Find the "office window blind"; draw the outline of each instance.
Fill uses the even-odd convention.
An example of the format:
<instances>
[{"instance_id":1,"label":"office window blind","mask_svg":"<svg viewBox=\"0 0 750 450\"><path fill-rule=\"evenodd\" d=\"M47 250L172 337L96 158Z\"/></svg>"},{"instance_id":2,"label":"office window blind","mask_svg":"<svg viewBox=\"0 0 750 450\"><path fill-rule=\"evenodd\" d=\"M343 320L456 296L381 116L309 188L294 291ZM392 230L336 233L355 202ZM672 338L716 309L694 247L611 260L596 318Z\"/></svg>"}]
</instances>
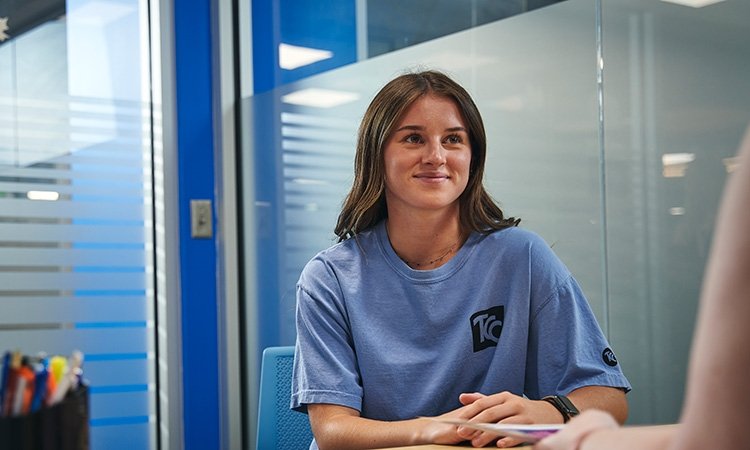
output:
<instances>
[{"instance_id":1,"label":"office window blind","mask_svg":"<svg viewBox=\"0 0 750 450\"><path fill-rule=\"evenodd\" d=\"M84 353L84 378L90 382L90 441L92 449L155 449L155 391L151 117L149 100L147 38L145 4L136 0L114 2L68 1L65 15L15 35L12 14L8 20L8 40L0 44L0 350L67 355L77 349Z\"/></svg>"}]
</instances>

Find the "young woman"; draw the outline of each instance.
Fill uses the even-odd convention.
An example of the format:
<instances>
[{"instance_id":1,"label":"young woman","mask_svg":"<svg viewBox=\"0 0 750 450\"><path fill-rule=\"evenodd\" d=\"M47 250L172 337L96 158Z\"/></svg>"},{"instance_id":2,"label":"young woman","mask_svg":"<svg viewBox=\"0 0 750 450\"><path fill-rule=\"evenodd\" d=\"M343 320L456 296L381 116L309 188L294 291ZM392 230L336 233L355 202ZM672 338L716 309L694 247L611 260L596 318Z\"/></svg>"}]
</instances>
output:
<instances>
[{"instance_id":1,"label":"young woman","mask_svg":"<svg viewBox=\"0 0 750 450\"><path fill-rule=\"evenodd\" d=\"M292 398L293 408L308 412L315 439L312 448L370 448L425 443L458 443L469 439L475 447L497 441L496 436L431 421L418 416L440 416L484 422L533 423L561 423L579 410L602 408L624 422L627 414L626 391L630 388L575 279L539 236L516 227L519 220L506 217L484 189L482 182L486 152L485 130L478 109L467 92L446 75L434 71L405 74L389 82L370 103L360 126L355 161L355 179L341 211L335 231L341 242L317 255L305 266L297 287L297 341ZM510 446L519 442L507 438L498 440L497 446Z\"/></svg>"}]
</instances>

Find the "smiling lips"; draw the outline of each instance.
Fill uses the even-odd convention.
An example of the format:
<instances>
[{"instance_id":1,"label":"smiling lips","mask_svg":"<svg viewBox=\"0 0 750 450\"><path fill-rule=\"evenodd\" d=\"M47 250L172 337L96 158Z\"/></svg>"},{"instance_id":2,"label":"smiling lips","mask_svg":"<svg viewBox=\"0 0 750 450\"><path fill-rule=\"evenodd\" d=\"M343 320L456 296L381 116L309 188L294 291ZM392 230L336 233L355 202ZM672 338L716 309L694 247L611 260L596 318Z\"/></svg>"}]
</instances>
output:
<instances>
[{"instance_id":1,"label":"smiling lips","mask_svg":"<svg viewBox=\"0 0 750 450\"><path fill-rule=\"evenodd\" d=\"M451 178L446 174L434 172L430 172L428 173L419 173L413 176L421 181L428 182L439 182Z\"/></svg>"}]
</instances>

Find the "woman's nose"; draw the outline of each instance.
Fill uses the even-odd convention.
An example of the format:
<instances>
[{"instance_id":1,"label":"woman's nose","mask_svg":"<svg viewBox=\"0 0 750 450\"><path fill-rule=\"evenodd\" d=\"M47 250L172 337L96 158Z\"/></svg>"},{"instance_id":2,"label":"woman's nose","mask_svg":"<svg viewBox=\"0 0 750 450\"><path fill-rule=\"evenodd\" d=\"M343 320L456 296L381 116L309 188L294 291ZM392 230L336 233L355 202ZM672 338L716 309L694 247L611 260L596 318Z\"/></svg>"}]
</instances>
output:
<instances>
[{"instance_id":1,"label":"woman's nose","mask_svg":"<svg viewBox=\"0 0 750 450\"><path fill-rule=\"evenodd\" d=\"M445 163L446 159L445 157L446 151L443 147L441 140L429 140L425 148L425 153L423 157L423 162L429 164L437 165L441 165Z\"/></svg>"}]
</instances>

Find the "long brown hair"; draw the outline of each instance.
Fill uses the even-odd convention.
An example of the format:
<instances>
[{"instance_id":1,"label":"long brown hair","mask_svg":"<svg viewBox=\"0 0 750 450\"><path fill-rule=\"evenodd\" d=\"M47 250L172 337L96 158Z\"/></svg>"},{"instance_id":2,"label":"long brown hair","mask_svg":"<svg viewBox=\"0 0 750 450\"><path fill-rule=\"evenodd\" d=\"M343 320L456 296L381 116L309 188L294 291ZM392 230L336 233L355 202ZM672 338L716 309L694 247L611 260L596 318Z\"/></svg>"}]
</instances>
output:
<instances>
[{"instance_id":1,"label":"long brown hair","mask_svg":"<svg viewBox=\"0 0 750 450\"><path fill-rule=\"evenodd\" d=\"M461 227L466 231L490 232L519 224L520 220L512 217L506 219L500 208L486 191L482 183L486 154L486 134L479 110L466 90L446 75L437 71L431 70L401 75L387 83L376 95L366 110L359 128L354 168L354 182L345 200L334 231L341 242L375 225L386 217L384 147L399 119L412 103L424 95L433 94L451 99L456 103L466 124L472 151L469 180L466 188L459 198Z\"/></svg>"}]
</instances>

